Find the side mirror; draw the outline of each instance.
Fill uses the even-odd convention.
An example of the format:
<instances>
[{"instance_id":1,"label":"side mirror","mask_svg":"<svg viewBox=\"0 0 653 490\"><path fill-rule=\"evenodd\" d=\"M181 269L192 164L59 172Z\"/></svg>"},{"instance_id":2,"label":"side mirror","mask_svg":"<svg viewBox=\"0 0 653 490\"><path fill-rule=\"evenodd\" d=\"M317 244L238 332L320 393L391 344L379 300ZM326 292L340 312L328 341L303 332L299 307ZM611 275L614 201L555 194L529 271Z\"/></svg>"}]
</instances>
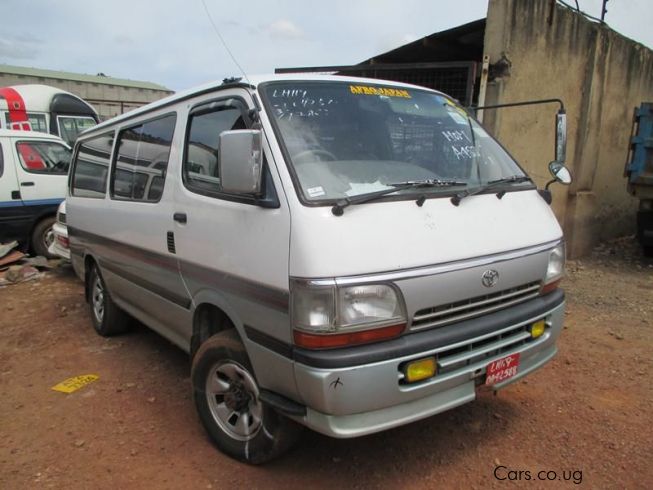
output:
<instances>
[{"instance_id":1,"label":"side mirror","mask_svg":"<svg viewBox=\"0 0 653 490\"><path fill-rule=\"evenodd\" d=\"M556 116L556 125L555 148L555 161L563 164L566 159L566 151L567 129L567 121L565 109L560 109Z\"/></svg>"},{"instance_id":2,"label":"side mirror","mask_svg":"<svg viewBox=\"0 0 653 490\"><path fill-rule=\"evenodd\" d=\"M253 195L259 195L261 191L263 159L262 144L262 134L260 130L235 130L222 132L219 137L219 173L222 190L227 193Z\"/></svg>"},{"instance_id":3,"label":"side mirror","mask_svg":"<svg viewBox=\"0 0 653 490\"><path fill-rule=\"evenodd\" d=\"M545 188L548 189L549 185L555 182L565 185L571 184L572 180L571 174L565 165L557 161L554 161L549 163L549 170L552 175L554 179L547 183Z\"/></svg>"}]
</instances>

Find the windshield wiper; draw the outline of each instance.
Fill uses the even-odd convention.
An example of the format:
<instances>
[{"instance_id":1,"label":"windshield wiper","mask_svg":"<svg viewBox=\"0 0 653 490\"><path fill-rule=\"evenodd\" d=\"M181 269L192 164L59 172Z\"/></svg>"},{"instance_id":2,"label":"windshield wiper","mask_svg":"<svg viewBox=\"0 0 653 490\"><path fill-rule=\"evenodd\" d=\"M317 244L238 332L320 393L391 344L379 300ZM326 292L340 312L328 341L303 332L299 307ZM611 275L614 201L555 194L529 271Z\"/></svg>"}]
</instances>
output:
<instances>
[{"instance_id":1,"label":"windshield wiper","mask_svg":"<svg viewBox=\"0 0 653 490\"><path fill-rule=\"evenodd\" d=\"M463 198L483 192L498 185L512 183L519 183L529 181L531 181L530 177L523 175L514 175L509 177L493 180L486 183L471 191L465 190L454 195L451 199L452 204L458 206ZM505 193L505 191L501 191L496 195L500 200Z\"/></svg>"},{"instance_id":2,"label":"windshield wiper","mask_svg":"<svg viewBox=\"0 0 653 490\"><path fill-rule=\"evenodd\" d=\"M332 213L336 216L340 216L344 213L344 208L350 205L368 202L403 189L414 188L452 187L453 186L464 186L468 183L453 180L427 179L428 180L409 181L386 184L392 188L358 195L338 201L331 209Z\"/></svg>"}]
</instances>

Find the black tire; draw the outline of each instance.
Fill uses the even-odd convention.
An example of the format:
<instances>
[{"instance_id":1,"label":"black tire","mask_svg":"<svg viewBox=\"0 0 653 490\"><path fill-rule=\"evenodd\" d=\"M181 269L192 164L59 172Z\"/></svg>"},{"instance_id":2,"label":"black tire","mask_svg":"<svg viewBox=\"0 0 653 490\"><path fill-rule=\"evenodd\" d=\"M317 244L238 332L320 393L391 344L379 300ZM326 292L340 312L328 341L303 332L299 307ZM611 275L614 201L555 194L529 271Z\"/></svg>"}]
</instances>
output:
<instances>
[{"instance_id":1,"label":"black tire","mask_svg":"<svg viewBox=\"0 0 653 490\"><path fill-rule=\"evenodd\" d=\"M107 337L117 335L128 331L132 325L132 321L131 317L117 306L112 300L101 275L96 265L92 265L88 278L88 298L90 307L90 311L94 329L100 336Z\"/></svg>"},{"instance_id":2,"label":"black tire","mask_svg":"<svg viewBox=\"0 0 653 490\"><path fill-rule=\"evenodd\" d=\"M653 258L653 245L645 245L642 247L643 253L643 255L646 257Z\"/></svg>"},{"instance_id":3,"label":"black tire","mask_svg":"<svg viewBox=\"0 0 653 490\"><path fill-rule=\"evenodd\" d=\"M300 426L260 401L258 397L258 386L245 349L234 327L211 337L202 344L193 359L191 375L195 405L202 423L212 440L222 452L238 460L252 464L263 464L285 453L296 442L301 430ZM207 388L211 379L217 388L213 393Z\"/></svg>"},{"instance_id":4,"label":"black tire","mask_svg":"<svg viewBox=\"0 0 653 490\"><path fill-rule=\"evenodd\" d=\"M55 217L46 217L37 223L32 233L31 240L31 248L35 255L39 256L43 256L50 259L58 257L48 252L48 248L54 237L52 228L55 222Z\"/></svg>"}]
</instances>

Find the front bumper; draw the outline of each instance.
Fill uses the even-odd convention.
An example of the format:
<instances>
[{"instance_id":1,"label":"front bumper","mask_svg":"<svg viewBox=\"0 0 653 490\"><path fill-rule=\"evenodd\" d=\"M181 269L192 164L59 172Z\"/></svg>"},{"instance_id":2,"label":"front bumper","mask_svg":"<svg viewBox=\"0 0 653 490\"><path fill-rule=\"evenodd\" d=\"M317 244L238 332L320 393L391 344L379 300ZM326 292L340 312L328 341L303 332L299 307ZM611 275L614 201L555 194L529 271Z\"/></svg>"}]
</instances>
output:
<instances>
[{"instance_id":1,"label":"front bumper","mask_svg":"<svg viewBox=\"0 0 653 490\"><path fill-rule=\"evenodd\" d=\"M481 356L422 382L411 384L401 384L400 365L404 362L444 352L459 344L436 345L405 355L368 363L338 368L316 367L315 364L328 364L327 361L312 362L313 365L301 364L301 355L295 361L295 377L299 391L307 408L306 415L294 419L314 430L333 437L342 438L356 437L388 429L428 417L473 400L476 396L476 387L484 382L486 366L491 362L516 352L520 352L520 362L518 374L504 382L494 385L493 389L497 390L522 378L547 363L558 352L555 344L561 330L564 313L564 296L559 292L559 300L545 310L546 302L540 299L540 309L531 309L532 316L523 316L528 312L527 305L520 305L522 316L516 321L505 324L490 333L483 333L477 338L486 338L490 335L496 335L500 338L543 318L549 326L541 337L524 342L514 348ZM501 319L501 315L485 318L484 323L488 324ZM454 325L452 329L462 330L465 326ZM417 335L429 334L424 332Z\"/></svg>"}]
</instances>

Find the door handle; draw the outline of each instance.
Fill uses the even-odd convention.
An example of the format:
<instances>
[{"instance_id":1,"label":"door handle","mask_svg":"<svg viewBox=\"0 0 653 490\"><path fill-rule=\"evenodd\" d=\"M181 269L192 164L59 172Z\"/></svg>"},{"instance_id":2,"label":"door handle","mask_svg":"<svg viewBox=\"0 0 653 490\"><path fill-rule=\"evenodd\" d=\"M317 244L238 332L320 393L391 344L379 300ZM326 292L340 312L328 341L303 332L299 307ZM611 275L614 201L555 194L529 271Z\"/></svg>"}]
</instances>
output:
<instances>
[{"instance_id":1,"label":"door handle","mask_svg":"<svg viewBox=\"0 0 653 490\"><path fill-rule=\"evenodd\" d=\"M30 181L26 182L21 182L20 185L26 187L30 186L34 186L36 184L33 182Z\"/></svg>"},{"instance_id":2,"label":"door handle","mask_svg":"<svg viewBox=\"0 0 653 490\"><path fill-rule=\"evenodd\" d=\"M175 212L173 216L174 221L178 222L182 224L186 224L187 222L187 217L186 213L180 212Z\"/></svg>"}]
</instances>

